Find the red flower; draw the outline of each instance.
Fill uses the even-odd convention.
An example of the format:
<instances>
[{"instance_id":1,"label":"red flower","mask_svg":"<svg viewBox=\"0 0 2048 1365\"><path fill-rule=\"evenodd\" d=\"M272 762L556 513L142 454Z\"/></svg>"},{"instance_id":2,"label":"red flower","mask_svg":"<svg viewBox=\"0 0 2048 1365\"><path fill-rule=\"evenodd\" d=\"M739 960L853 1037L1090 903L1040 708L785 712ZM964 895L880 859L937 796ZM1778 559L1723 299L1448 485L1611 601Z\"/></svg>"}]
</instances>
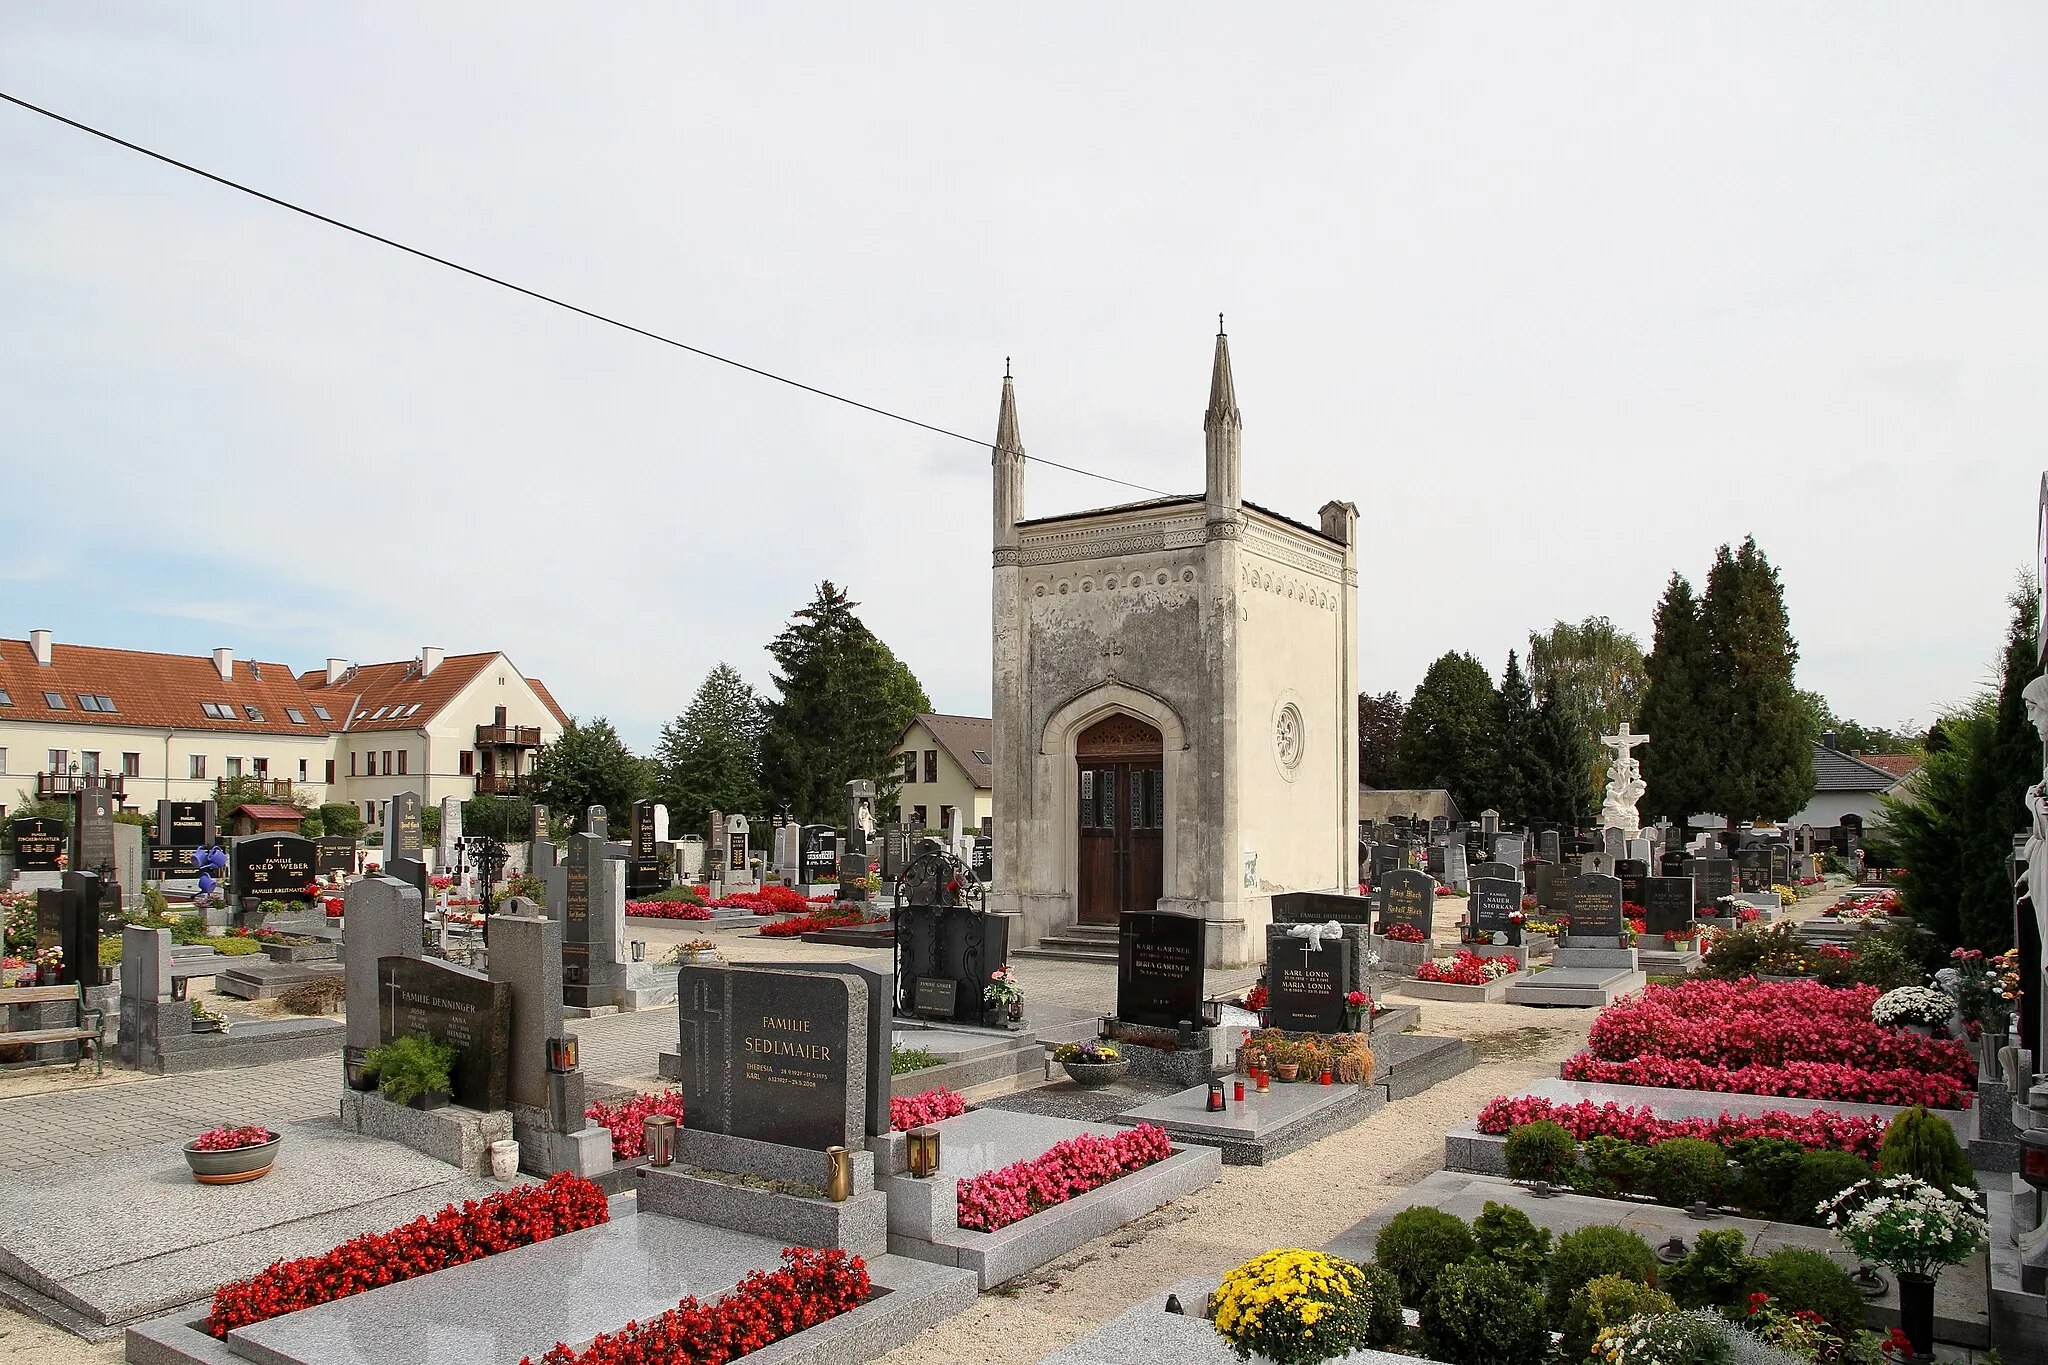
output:
<instances>
[{"instance_id":1,"label":"red flower","mask_svg":"<svg viewBox=\"0 0 2048 1365\"><path fill-rule=\"evenodd\" d=\"M1563 1105L1540 1097L1499 1097L1487 1103L1475 1122L1479 1132L1499 1137L1519 1125L1544 1119L1559 1123L1581 1142L1603 1135L1647 1146L1674 1136L1699 1138L1725 1146L1741 1138L1768 1137L1792 1141L1809 1150L1842 1150L1875 1163L1886 1125L1884 1119L1845 1116L1836 1111L1816 1110L1802 1115L1773 1110L1747 1116L1724 1113L1717 1118L1657 1119L1650 1108L1584 1101Z\"/></svg>"},{"instance_id":2,"label":"red flower","mask_svg":"<svg viewBox=\"0 0 2048 1365\"><path fill-rule=\"evenodd\" d=\"M713 917L711 908L684 901L628 901L625 907L628 917L686 920L706 920Z\"/></svg>"},{"instance_id":3,"label":"red flower","mask_svg":"<svg viewBox=\"0 0 2048 1365\"><path fill-rule=\"evenodd\" d=\"M890 1101L891 1126L894 1131L904 1131L965 1113L965 1100L956 1092L941 1087L908 1097L892 1097Z\"/></svg>"},{"instance_id":4,"label":"red flower","mask_svg":"<svg viewBox=\"0 0 2048 1365\"><path fill-rule=\"evenodd\" d=\"M1122 1175L1164 1159L1173 1152L1168 1134L1156 1125L1142 1124L1111 1136L1084 1134L1060 1142L1043 1155L957 1182L956 1221L961 1228L991 1232L1098 1187Z\"/></svg>"},{"instance_id":5,"label":"red flower","mask_svg":"<svg viewBox=\"0 0 2048 1365\"><path fill-rule=\"evenodd\" d=\"M1424 936L1418 927L1404 923L1396 923L1385 926L1381 931L1381 936L1385 939L1393 942L1424 943Z\"/></svg>"},{"instance_id":6,"label":"red flower","mask_svg":"<svg viewBox=\"0 0 2048 1365\"><path fill-rule=\"evenodd\" d=\"M226 1151L261 1145L272 1141L277 1135L271 1130L258 1126L228 1127L223 1126L202 1134L188 1145L195 1151Z\"/></svg>"},{"instance_id":7,"label":"red flower","mask_svg":"<svg viewBox=\"0 0 2048 1365\"><path fill-rule=\"evenodd\" d=\"M1246 1010L1254 1013L1264 1010L1267 1006L1269 996L1265 983L1257 983L1246 993L1243 1006Z\"/></svg>"},{"instance_id":8,"label":"red flower","mask_svg":"<svg viewBox=\"0 0 2048 1365\"><path fill-rule=\"evenodd\" d=\"M674 1117L680 1127L685 1115L683 1096L680 1091L671 1089L659 1092L640 1094L616 1106L597 1101L587 1108L585 1116L610 1131L614 1160L631 1160L644 1154L644 1120L651 1115L660 1114Z\"/></svg>"}]
</instances>

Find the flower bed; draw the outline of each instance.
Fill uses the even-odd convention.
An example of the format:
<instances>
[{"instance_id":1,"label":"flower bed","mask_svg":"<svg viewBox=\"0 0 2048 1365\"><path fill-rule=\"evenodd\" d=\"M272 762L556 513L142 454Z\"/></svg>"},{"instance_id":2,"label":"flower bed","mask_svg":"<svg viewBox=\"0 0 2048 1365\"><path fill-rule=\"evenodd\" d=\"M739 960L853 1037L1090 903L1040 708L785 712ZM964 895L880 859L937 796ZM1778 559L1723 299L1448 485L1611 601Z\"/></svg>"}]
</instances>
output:
<instances>
[{"instance_id":1,"label":"flower bed","mask_svg":"<svg viewBox=\"0 0 2048 1365\"><path fill-rule=\"evenodd\" d=\"M1879 993L1872 987L1831 988L1809 981L1770 984L1747 979L1731 982L1708 980L1648 988L1642 995L1608 1006L1591 1027L1588 1049L1568 1060L1560 1071L1564 1079L1891 1104L1924 1104L1940 1108L1966 1108L1976 1065L1961 1044L1904 1033L1872 1022L1868 1014Z\"/></svg>"},{"instance_id":2,"label":"flower bed","mask_svg":"<svg viewBox=\"0 0 2048 1365\"><path fill-rule=\"evenodd\" d=\"M630 1322L616 1333L600 1334L581 1352L559 1342L541 1357L541 1365L721 1365L859 1307L873 1292L866 1262L842 1249L791 1248L781 1252L785 1264L774 1272L754 1271L714 1304L706 1306L691 1295L649 1322ZM529 1356L520 1365L536 1365Z\"/></svg>"},{"instance_id":3,"label":"flower bed","mask_svg":"<svg viewBox=\"0 0 2048 1365\"><path fill-rule=\"evenodd\" d=\"M1566 1105L1542 1098L1500 1096L1489 1102L1475 1121L1479 1133L1502 1137L1516 1126L1540 1120L1556 1121L1581 1142L1603 1136L1646 1145L1674 1137L1698 1138L1724 1146L1743 1138L1777 1138L1795 1142L1809 1150L1841 1150L1875 1163L1887 1122L1877 1117L1855 1117L1820 1109L1804 1115L1772 1110L1754 1115L1723 1114L1718 1118L1658 1119L1650 1108L1584 1101Z\"/></svg>"},{"instance_id":4,"label":"flower bed","mask_svg":"<svg viewBox=\"0 0 2048 1365\"><path fill-rule=\"evenodd\" d=\"M386 1233L364 1233L323 1254L274 1263L254 1276L218 1287L204 1329L221 1340L231 1330L608 1221L606 1197L597 1185L564 1172L539 1185L527 1185L443 1209Z\"/></svg>"},{"instance_id":5,"label":"flower bed","mask_svg":"<svg viewBox=\"0 0 2048 1365\"><path fill-rule=\"evenodd\" d=\"M684 901L628 901L625 907L627 916L632 917L683 920L707 920L713 917L711 908Z\"/></svg>"},{"instance_id":6,"label":"flower bed","mask_svg":"<svg viewBox=\"0 0 2048 1365\"><path fill-rule=\"evenodd\" d=\"M966 1101L957 1093L942 1087L913 1096L890 1098L891 1125L893 1130L904 1131L963 1114L966 1109Z\"/></svg>"},{"instance_id":7,"label":"flower bed","mask_svg":"<svg viewBox=\"0 0 2048 1365\"><path fill-rule=\"evenodd\" d=\"M639 1094L617 1106L595 1101L586 1110L585 1116L610 1131L614 1160L632 1160L644 1154L644 1121L649 1115L659 1114L671 1116L681 1125L685 1114L683 1096L680 1090L670 1090Z\"/></svg>"},{"instance_id":8,"label":"flower bed","mask_svg":"<svg viewBox=\"0 0 2048 1365\"><path fill-rule=\"evenodd\" d=\"M762 925L757 932L763 937L792 937L803 933L858 924L865 920L859 909L841 912L821 911L797 916Z\"/></svg>"},{"instance_id":9,"label":"flower bed","mask_svg":"<svg viewBox=\"0 0 2048 1365\"><path fill-rule=\"evenodd\" d=\"M1420 929L1406 923L1396 923L1389 925L1381 931L1381 937L1391 942L1420 943L1424 942L1424 937Z\"/></svg>"},{"instance_id":10,"label":"flower bed","mask_svg":"<svg viewBox=\"0 0 2048 1365\"><path fill-rule=\"evenodd\" d=\"M1097 1188L1117 1178L1165 1159L1173 1151L1166 1131L1152 1124L1142 1124L1111 1136L1084 1134L1061 1141L1041 1156L958 1181L956 1197L956 1222L962 1228L989 1233Z\"/></svg>"},{"instance_id":11,"label":"flower bed","mask_svg":"<svg viewBox=\"0 0 2048 1365\"><path fill-rule=\"evenodd\" d=\"M1515 960L1508 957L1489 957L1467 950L1459 950L1455 955L1425 961L1418 966L1415 975L1421 981L1468 986L1483 986L1513 974L1520 969Z\"/></svg>"}]
</instances>

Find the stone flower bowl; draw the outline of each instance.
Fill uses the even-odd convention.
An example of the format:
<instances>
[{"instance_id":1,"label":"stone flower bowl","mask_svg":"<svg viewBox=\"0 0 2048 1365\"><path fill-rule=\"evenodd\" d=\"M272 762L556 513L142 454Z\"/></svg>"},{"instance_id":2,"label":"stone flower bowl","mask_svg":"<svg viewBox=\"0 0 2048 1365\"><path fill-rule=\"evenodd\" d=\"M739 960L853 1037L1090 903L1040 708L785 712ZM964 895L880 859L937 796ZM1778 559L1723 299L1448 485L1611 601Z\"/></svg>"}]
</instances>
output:
<instances>
[{"instance_id":1,"label":"stone flower bowl","mask_svg":"<svg viewBox=\"0 0 2048 1365\"><path fill-rule=\"evenodd\" d=\"M192 1141L183 1146L185 1159L197 1183L214 1185L240 1183L260 1178L270 1172L283 1136L275 1132L268 1142L233 1149L209 1151L195 1150Z\"/></svg>"},{"instance_id":2,"label":"stone flower bowl","mask_svg":"<svg viewBox=\"0 0 2048 1365\"><path fill-rule=\"evenodd\" d=\"M1129 1061L1121 1060L1095 1063L1075 1061L1067 1061L1060 1063L1068 1076L1082 1088L1093 1089L1109 1085L1122 1078L1129 1069Z\"/></svg>"}]
</instances>

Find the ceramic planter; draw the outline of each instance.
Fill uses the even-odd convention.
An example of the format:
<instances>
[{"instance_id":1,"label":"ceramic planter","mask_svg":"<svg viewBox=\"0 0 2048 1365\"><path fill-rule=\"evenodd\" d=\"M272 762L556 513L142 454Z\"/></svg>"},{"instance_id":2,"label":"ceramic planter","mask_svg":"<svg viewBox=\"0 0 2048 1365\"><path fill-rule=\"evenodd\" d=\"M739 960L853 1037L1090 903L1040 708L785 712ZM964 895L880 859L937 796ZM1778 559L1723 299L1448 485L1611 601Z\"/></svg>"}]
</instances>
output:
<instances>
[{"instance_id":1,"label":"ceramic planter","mask_svg":"<svg viewBox=\"0 0 2048 1365\"><path fill-rule=\"evenodd\" d=\"M229 1150L211 1151L196 1150L193 1144L197 1139L184 1145L182 1151L196 1181L203 1184L234 1184L259 1178L271 1171L281 1140L280 1133L264 1143Z\"/></svg>"},{"instance_id":2,"label":"ceramic planter","mask_svg":"<svg viewBox=\"0 0 2048 1365\"><path fill-rule=\"evenodd\" d=\"M1108 1085L1122 1078L1128 1072L1129 1062L1124 1060L1095 1063L1072 1061L1060 1063L1068 1075L1080 1087L1092 1089Z\"/></svg>"},{"instance_id":3,"label":"ceramic planter","mask_svg":"<svg viewBox=\"0 0 2048 1365\"><path fill-rule=\"evenodd\" d=\"M1300 1064L1292 1062L1284 1062L1275 1064L1274 1071L1276 1078L1283 1082L1293 1082L1297 1080Z\"/></svg>"}]
</instances>

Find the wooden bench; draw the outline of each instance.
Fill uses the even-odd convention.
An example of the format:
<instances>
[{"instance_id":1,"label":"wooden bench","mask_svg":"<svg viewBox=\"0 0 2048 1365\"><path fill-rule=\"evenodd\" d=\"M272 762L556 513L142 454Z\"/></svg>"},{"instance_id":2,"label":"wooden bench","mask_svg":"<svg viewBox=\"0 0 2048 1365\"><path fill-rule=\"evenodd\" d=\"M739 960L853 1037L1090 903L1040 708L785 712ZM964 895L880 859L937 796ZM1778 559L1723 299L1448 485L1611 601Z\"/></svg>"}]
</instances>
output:
<instances>
[{"instance_id":1,"label":"wooden bench","mask_svg":"<svg viewBox=\"0 0 2048 1365\"><path fill-rule=\"evenodd\" d=\"M7 1027L12 1013L0 1013L0 1046L28 1046L69 1042L90 1043L96 1076L103 1073L102 1054L104 1042L104 1011L88 1007L84 984L18 987L0 990L0 1006L21 1006L70 1002L74 1007L74 1025L69 1027L14 1030ZM73 1067L75 1072L84 1060L85 1050L81 1046L80 1054Z\"/></svg>"}]
</instances>

